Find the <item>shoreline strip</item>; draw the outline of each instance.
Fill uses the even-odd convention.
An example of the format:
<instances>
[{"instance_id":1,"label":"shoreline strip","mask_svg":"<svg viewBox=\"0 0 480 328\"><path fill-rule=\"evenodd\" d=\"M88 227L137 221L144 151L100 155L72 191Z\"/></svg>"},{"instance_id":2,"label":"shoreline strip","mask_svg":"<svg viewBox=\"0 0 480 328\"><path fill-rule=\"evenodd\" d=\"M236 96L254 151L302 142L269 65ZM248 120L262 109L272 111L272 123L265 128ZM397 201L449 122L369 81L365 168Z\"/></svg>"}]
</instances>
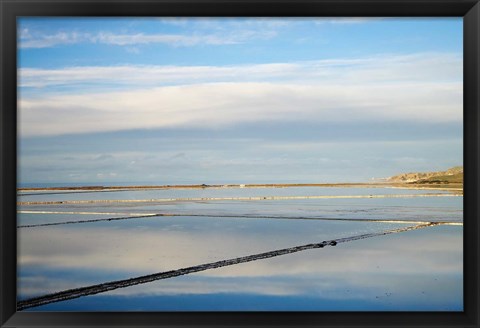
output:
<instances>
[{"instance_id":1,"label":"shoreline strip","mask_svg":"<svg viewBox=\"0 0 480 328\"><path fill-rule=\"evenodd\" d=\"M273 200L286 200L309 199L352 199L375 198L403 198L426 197L460 197L464 196L460 194L440 193L428 193L426 194L394 194L372 195L329 195L307 196L264 196L242 197L202 197L180 198L139 199L100 200L76 200L54 201L37 201L17 202L17 206L36 205L57 205L80 204L130 203L156 203L171 202L194 201L250 201Z\"/></svg>"},{"instance_id":2,"label":"shoreline strip","mask_svg":"<svg viewBox=\"0 0 480 328\"><path fill-rule=\"evenodd\" d=\"M31 192L54 191L88 191L92 192L111 191L145 190L160 189L180 189L231 188L278 188L301 187L362 187L373 188L396 187L409 189L418 187L423 188L446 190L450 190L454 189L463 190L463 183L439 184L418 184L412 183L390 182L387 181L383 182L365 182L321 183L287 183L245 184L196 184L174 185L143 185L121 186L75 186L53 187L30 187L17 188L17 192Z\"/></svg>"}]
</instances>

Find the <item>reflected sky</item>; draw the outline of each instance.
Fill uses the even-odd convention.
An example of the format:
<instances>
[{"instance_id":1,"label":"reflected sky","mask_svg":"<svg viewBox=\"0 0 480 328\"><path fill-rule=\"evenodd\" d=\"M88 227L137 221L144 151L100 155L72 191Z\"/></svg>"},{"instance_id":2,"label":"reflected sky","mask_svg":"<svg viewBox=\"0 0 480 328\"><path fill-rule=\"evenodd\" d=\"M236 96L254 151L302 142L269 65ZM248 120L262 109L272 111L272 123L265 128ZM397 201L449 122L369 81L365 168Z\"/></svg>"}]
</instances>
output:
<instances>
[{"instance_id":1,"label":"reflected sky","mask_svg":"<svg viewBox=\"0 0 480 328\"><path fill-rule=\"evenodd\" d=\"M19 266L27 266L69 268L100 270L104 267L124 272L124 279L132 276L164 271L224 259L239 257L266 251L322 241L334 238L340 238L406 226L402 224L385 224L354 222L337 222L282 220L275 221L263 219L238 219L183 217L168 217L158 220L144 219L51 227L26 228L19 231Z\"/></svg>"},{"instance_id":2,"label":"reflected sky","mask_svg":"<svg viewBox=\"0 0 480 328\"><path fill-rule=\"evenodd\" d=\"M213 270L117 290L99 295L42 306L32 310L90 310L111 310L117 309L130 310L289 310L403 310L407 311L426 310L462 310L463 305L462 250L462 228L442 226L342 244L319 250L311 250L300 253ZM57 283L68 285L64 271ZM245 300L256 300L249 304Z\"/></svg>"}]
</instances>

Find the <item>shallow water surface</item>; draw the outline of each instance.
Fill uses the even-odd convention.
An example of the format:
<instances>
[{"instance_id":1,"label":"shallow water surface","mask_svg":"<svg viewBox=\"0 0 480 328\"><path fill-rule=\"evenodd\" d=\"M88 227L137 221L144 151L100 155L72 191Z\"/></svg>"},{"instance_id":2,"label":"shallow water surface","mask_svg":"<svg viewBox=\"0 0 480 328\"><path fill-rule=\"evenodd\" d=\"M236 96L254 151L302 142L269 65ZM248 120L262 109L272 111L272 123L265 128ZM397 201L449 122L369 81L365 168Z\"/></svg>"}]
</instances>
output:
<instances>
[{"instance_id":1,"label":"shallow water surface","mask_svg":"<svg viewBox=\"0 0 480 328\"><path fill-rule=\"evenodd\" d=\"M462 196L445 197L349 198L191 201L186 199L152 203L37 204L18 206L18 299L22 301L60 291L232 259L302 245L423 225L421 229L374 236L314 249L212 269L29 308L28 311L199 311L246 310L297 311L345 311L349 310L370 311L394 310L403 311L463 311L463 225ZM160 198L274 196L419 194L441 193L433 190L397 190L388 188L219 188L215 190L187 190L133 191L20 196L17 201L24 202L28 198L36 202L58 200L104 200ZM429 222L441 222L449 225L423 226Z\"/></svg>"}]
</instances>

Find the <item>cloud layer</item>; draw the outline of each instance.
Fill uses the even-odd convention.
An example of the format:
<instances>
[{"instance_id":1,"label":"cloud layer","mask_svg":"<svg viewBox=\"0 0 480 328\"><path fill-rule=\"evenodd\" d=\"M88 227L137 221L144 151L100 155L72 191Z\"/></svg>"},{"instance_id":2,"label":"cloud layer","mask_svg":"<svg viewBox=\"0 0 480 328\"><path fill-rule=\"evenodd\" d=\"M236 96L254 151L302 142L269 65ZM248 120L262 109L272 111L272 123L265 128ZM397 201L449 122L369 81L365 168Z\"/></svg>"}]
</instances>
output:
<instances>
[{"instance_id":1,"label":"cloud layer","mask_svg":"<svg viewBox=\"0 0 480 328\"><path fill-rule=\"evenodd\" d=\"M20 84L24 87L45 87L62 86L67 91L43 93L24 91L19 101L20 117L20 131L22 136L51 135L168 127L208 127L212 128L251 122L283 121L328 122L384 120L439 122L462 121L462 103L461 58L451 55L424 54L407 56L384 56L375 58L234 66L171 66L139 67L135 66L70 68L54 70L24 69L20 70ZM77 86L90 84L90 88L82 88ZM69 87L76 88L77 92L69 91Z\"/></svg>"}]
</instances>

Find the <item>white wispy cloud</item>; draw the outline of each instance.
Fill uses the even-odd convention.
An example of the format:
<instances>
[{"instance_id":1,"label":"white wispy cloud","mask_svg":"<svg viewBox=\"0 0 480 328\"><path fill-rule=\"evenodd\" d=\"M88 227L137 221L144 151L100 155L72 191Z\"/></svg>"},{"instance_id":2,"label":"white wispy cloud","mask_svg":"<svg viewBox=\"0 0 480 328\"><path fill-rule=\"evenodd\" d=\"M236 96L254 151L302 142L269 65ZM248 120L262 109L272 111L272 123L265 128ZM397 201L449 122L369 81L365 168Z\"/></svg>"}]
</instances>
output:
<instances>
[{"instance_id":1,"label":"white wispy cloud","mask_svg":"<svg viewBox=\"0 0 480 328\"><path fill-rule=\"evenodd\" d=\"M408 81L412 82L433 81L460 81L462 76L462 60L460 56L451 54L422 54L395 56L382 55L368 58L352 59L332 59L309 61L243 65L219 66L134 66L130 65L112 66L92 66L68 67L59 69L19 68L19 87L27 87L70 86L75 87L79 84L98 84L138 86L153 86L205 82L218 82L275 81L358 83L365 84L375 82L391 82Z\"/></svg>"},{"instance_id":2,"label":"white wispy cloud","mask_svg":"<svg viewBox=\"0 0 480 328\"><path fill-rule=\"evenodd\" d=\"M197 33L193 32L182 34L170 34L160 33L156 34L134 33L99 32L94 34L90 33L70 31L60 32L50 34L40 33L33 33L27 29L23 29L20 34L19 47L24 49L33 48L45 48L63 45L68 45L80 43L91 43L121 46L126 46L152 44L165 44L173 46L193 46L205 44L208 45L223 45L243 43L250 39L258 38L262 39L274 37L277 34L272 30L239 29L234 31L208 32Z\"/></svg>"},{"instance_id":3,"label":"white wispy cloud","mask_svg":"<svg viewBox=\"0 0 480 328\"><path fill-rule=\"evenodd\" d=\"M60 32L52 34L44 34L38 37L36 37L27 30L24 30L24 32L20 34L19 47L22 48L44 48L56 46L61 44L65 45L78 43L88 41L91 37L89 34L73 32Z\"/></svg>"},{"instance_id":4,"label":"white wispy cloud","mask_svg":"<svg viewBox=\"0 0 480 328\"><path fill-rule=\"evenodd\" d=\"M148 85L152 86L164 84L177 84L197 82L220 81L263 79L277 76L282 77L294 75L303 68L293 64L281 64L245 65L220 67L222 66L127 66L75 67L60 69L45 69L27 68L19 70L20 87L34 87L65 86L90 83L125 85Z\"/></svg>"},{"instance_id":5,"label":"white wispy cloud","mask_svg":"<svg viewBox=\"0 0 480 328\"><path fill-rule=\"evenodd\" d=\"M336 17L334 18L319 18L314 22L317 24L362 24L379 21L385 19L381 17Z\"/></svg>"},{"instance_id":6,"label":"white wispy cloud","mask_svg":"<svg viewBox=\"0 0 480 328\"><path fill-rule=\"evenodd\" d=\"M140 33L130 34L100 33L96 34L67 32L61 32L53 34L41 34L36 36L30 35L20 39L19 46L24 49L31 48L46 48L61 45L66 45L80 43L96 43L121 46L146 44L155 43L161 43L179 46L189 46L201 43L210 44L229 44L234 43L234 40L211 36L193 36L170 34L148 34Z\"/></svg>"},{"instance_id":7,"label":"white wispy cloud","mask_svg":"<svg viewBox=\"0 0 480 328\"><path fill-rule=\"evenodd\" d=\"M191 46L199 44L206 44L215 45L239 43L242 39L231 36L205 35L190 35L168 34L156 34L150 35L141 33L133 34L100 33L90 38L91 42L122 46L129 45L135 45L155 43L163 43L178 46Z\"/></svg>"},{"instance_id":8,"label":"white wispy cloud","mask_svg":"<svg viewBox=\"0 0 480 328\"><path fill-rule=\"evenodd\" d=\"M181 29L189 29L192 31L218 31L240 31L244 30L263 31L276 31L279 29L286 28L301 23L312 21L312 18L292 18L258 17L228 18L226 17L197 17L194 19L187 17L162 17L157 19L158 22L174 26Z\"/></svg>"}]
</instances>

